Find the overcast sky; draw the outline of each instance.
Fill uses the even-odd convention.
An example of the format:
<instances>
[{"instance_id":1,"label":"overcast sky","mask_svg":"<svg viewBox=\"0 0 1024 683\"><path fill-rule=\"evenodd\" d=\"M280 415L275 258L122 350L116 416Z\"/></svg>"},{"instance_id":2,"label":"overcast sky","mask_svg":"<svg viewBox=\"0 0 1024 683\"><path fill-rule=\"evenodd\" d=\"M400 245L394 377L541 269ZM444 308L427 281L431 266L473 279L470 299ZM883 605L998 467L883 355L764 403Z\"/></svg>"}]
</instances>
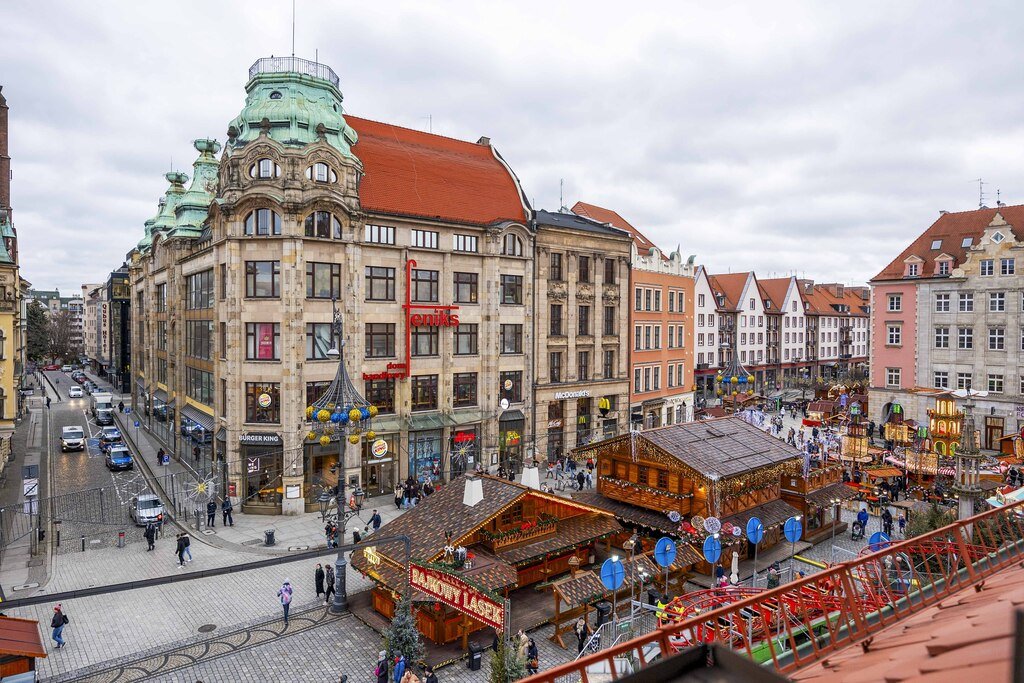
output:
<instances>
[{"instance_id":1,"label":"overcast sky","mask_svg":"<svg viewBox=\"0 0 1024 683\"><path fill-rule=\"evenodd\" d=\"M714 272L754 269L761 277L793 272L817 279L862 282L874 275L943 211L976 209L980 176L992 207L998 187L1008 205L1024 199L1024 40L1024 10L1019 3L770 3L440 2L352 2L297 0L296 54L328 63L340 76L346 112L426 130L471 140L487 135L513 167L536 206L553 210L559 207L559 180L564 178L566 206L582 200L615 209L667 250L677 246ZM12 192L23 274L38 288L77 290L82 282L102 281L137 242L166 185L162 175L172 167L190 171L195 137L225 139L226 126L242 107L248 68L257 57L291 52L291 3L259 1L95 2L37 0L0 7L0 82L11 107Z\"/></svg>"}]
</instances>

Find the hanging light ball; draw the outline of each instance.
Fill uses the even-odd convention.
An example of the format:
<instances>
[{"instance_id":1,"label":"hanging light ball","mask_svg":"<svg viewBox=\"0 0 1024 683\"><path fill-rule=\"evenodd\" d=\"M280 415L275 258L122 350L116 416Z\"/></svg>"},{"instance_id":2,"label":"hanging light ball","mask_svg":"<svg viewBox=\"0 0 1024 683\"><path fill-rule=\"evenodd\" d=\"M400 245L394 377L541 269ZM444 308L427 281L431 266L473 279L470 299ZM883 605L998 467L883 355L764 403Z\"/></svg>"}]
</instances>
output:
<instances>
[{"instance_id":1,"label":"hanging light ball","mask_svg":"<svg viewBox=\"0 0 1024 683\"><path fill-rule=\"evenodd\" d=\"M748 375L747 380L751 384L755 382L755 380L754 376L750 375Z\"/></svg>"},{"instance_id":2,"label":"hanging light ball","mask_svg":"<svg viewBox=\"0 0 1024 683\"><path fill-rule=\"evenodd\" d=\"M331 422L336 424L340 423L343 416L342 413L336 411L332 413L330 418Z\"/></svg>"},{"instance_id":3,"label":"hanging light ball","mask_svg":"<svg viewBox=\"0 0 1024 683\"><path fill-rule=\"evenodd\" d=\"M722 382L723 378L723 376L722 374L718 374L717 376L716 374L716 381L718 382Z\"/></svg>"},{"instance_id":4,"label":"hanging light ball","mask_svg":"<svg viewBox=\"0 0 1024 683\"><path fill-rule=\"evenodd\" d=\"M378 415L379 411L377 407L372 405L368 408L371 417L375 417Z\"/></svg>"},{"instance_id":5,"label":"hanging light ball","mask_svg":"<svg viewBox=\"0 0 1024 683\"><path fill-rule=\"evenodd\" d=\"M750 389L746 391L748 395L752 395L754 394L754 390L753 389Z\"/></svg>"},{"instance_id":6,"label":"hanging light ball","mask_svg":"<svg viewBox=\"0 0 1024 683\"><path fill-rule=\"evenodd\" d=\"M737 396L739 392L735 390L733 390L732 393L733 396Z\"/></svg>"},{"instance_id":7,"label":"hanging light ball","mask_svg":"<svg viewBox=\"0 0 1024 683\"><path fill-rule=\"evenodd\" d=\"M737 376L732 376L729 381L730 381L731 384L737 384L739 380Z\"/></svg>"},{"instance_id":8,"label":"hanging light ball","mask_svg":"<svg viewBox=\"0 0 1024 683\"><path fill-rule=\"evenodd\" d=\"M349 416L348 413L343 411L343 412L338 413L339 417L338 423L341 425L347 424L349 420Z\"/></svg>"},{"instance_id":9,"label":"hanging light ball","mask_svg":"<svg viewBox=\"0 0 1024 683\"><path fill-rule=\"evenodd\" d=\"M366 440L371 441L375 439L376 438L376 434L377 433L372 430L370 430L366 432L365 436Z\"/></svg>"},{"instance_id":10,"label":"hanging light ball","mask_svg":"<svg viewBox=\"0 0 1024 683\"><path fill-rule=\"evenodd\" d=\"M722 396L723 394L723 390L719 388L719 389L716 390L716 395L718 396Z\"/></svg>"},{"instance_id":11,"label":"hanging light ball","mask_svg":"<svg viewBox=\"0 0 1024 683\"><path fill-rule=\"evenodd\" d=\"M739 377L739 383L742 384L746 384L747 382L747 378L746 376L743 376Z\"/></svg>"},{"instance_id":12,"label":"hanging light ball","mask_svg":"<svg viewBox=\"0 0 1024 683\"><path fill-rule=\"evenodd\" d=\"M370 413L369 408L364 406L359 409L360 413L361 419L365 420L370 418Z\"/></svg>"},{"instance_id":13,"label":"hanging light ball","mask_svg":"<svg viewBox=\"0 0 1024 683\"><path fill-rule=\"evenodd\" d=\"M353 408L348 413L350 421L354 422L358 422L361 418L361 413L359 409Z\"/></svg>"},{"instance_id":14,"label":"hanging light ball","mask_svg":"<svg viewBox=\"0 0 1024 683\"><path fill-rule=\"evenodd\" d=\"M317 414L317 420L320 422L325 422L329 421L331 414L327 409L321 409Z\"/></svg>"},{"instance_id":15,"label":"hanging light ball","mask_svg":"<svg viewBox=\"0 0 1024 683\"><path fill-rule=\"evenodd\" d=\"M355 434L349 436L349 442L352 444L358 444L359 442L359 436Z\"/></svg>"},{"instance_id":16,"label":"hanging light ball","mask_svg":"<svg viewBox=\"0 0 1024 683\"><path fill-rule=\"evenodd\" d=\"M312 420L315 409L313 406L308 406L305 413L306 415L306 419L308 420Z\"/></svg>"},{"instance_id":17,"label":"hanging light ball","mask_svg":"<svg viewBox=\"0 0 1024 683\"><path fill-rule=\"evenodd\" d=\"M315 432L311 431L306 435L307 440L311 441L316 439L317 438L317 434Z\"/></svg>"},{"instance_id":18,"label":"hanging light ball","mask_svg":"<svg viewBox=\"0 0 1024 683\"><path fill-rule=\"evenodd\" d=\"M331 441L329 436L325 435L324 435L320 437L319 442L321 446L325 447L329 446Z\"/></svg>"}]
</instances>

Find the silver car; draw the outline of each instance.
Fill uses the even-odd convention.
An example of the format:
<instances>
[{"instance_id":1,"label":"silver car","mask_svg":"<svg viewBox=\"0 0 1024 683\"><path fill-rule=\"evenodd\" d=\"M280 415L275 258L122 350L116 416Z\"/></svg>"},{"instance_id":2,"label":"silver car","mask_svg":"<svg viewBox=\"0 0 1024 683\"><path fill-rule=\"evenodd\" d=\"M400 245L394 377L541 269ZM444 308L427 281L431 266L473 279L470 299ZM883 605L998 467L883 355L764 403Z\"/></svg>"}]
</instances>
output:
<instances>
[{"instance_id":1,"label":"silver car","mask_svg":"<svg viewBox=\"0 0 1024 683\"><path fill-rule=\"evenodd\" d=\"M136 525L144 526L151 522L162 522L164 514L164 507L162 502L157 495L150 493L144 493L132 498L130 502L130 508L129 513L131 518Z\"/></svg>"}]
</instances>

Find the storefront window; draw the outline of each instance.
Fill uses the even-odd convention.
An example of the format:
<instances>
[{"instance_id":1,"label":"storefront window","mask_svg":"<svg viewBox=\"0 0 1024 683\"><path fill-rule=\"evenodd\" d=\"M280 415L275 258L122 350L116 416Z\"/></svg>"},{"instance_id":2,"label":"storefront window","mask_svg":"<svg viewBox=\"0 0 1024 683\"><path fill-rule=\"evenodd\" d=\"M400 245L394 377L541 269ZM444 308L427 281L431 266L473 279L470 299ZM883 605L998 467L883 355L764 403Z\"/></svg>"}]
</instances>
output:
<instances>
[{"instance_id":1,"label":"storefront window","mask_svg":"<svg viewBox=\"0 0 1024 683\"><path fill-rule=\"evenodd\" d=\"M366 381L365 386L364 395L366 399L371 405L376 406L380 414L394 413L395 379L384 379L382 380Z\"/></svg>"},{"instance_id":2,"label":"storefront window","mask_svg":"<svg viewBox=\"0 0 1024 683\"><path fill-rule=\"evenodd\" d=\"M282 449L278 447L254 446L242 446L242 462L245 474L245 498L242 505L265 506L280 506L283 493L281 475Z\"/></svg>"},{"instance_id":3,"label":"storefront window","mask_svg":"<svg viewBox=\"0 0 1024 683\"><path fill-rule=\"evenodd\" d=\"M547 436L547 454L549 462L553 462L564 455L564 401L553 401L548 403Z\"/></svg>"},{"instance_id":4,"label":"storefront window","mask_svg":"<svg viewBox=\"0 0 1024 683\"><path fill-rule=\"evenodd\" d=\"M397 445L398 435L391 434L378 436L372 443L362 442L362 485L368 497L392 493L398 478L396 469L397 457ZM378 442L383 442L387 446L386 453Z\"/></svg>"},{"instance_id":5,"label":"storefront window","mask_svg":"<svg viewBox=\"0 0 1024 683\"><path fill-rule=\"evenodd\" d=\"M304 448L304 460L303 464L305 497L307 505L313 505L318 503L319 496L325 491L332 493L338 483L339 471L338 467L339 457L339 446L338 442L333 442L325 448L318 443L306 444Z\"/></svg>"},{"instance_id":6,"label":"storefront window","mask_svg":"<svg viewBox=\"0 0 1024 683\"><path fill-rule=\"evenodd\" d=\"M453 378L453 407L460 407L473 406L477 405L478 400L477 393L477 373L456 373Z\"/></svg>"},{"instance_id":7,"label":"storefront window","mask_svg":"<svg viewBox=\"0 0 1024 683\"><path fill-rule=\"evenodd\" d=\"M452 431L452 442L449 460L449 479L453 479L461 475L476 462L478 455L478 441L479 427L474 425L470 427L457 428Z\"/></svg>"},{"instance_id":8,"label":"storefront window","mask_svg":"<svg viewBox=\"0 0 1024 683\"><path fill-rule=\"evenodd\" d=\"M245 384L246 414L246 421L250 423L280 423L280 399L278 383L254 383L250 382Z\"/></svg>"},{"instance_id":9,"label":"storefront window","mask_svg":"<svg viewBox=\"0 0 1024 683\"><path fill-rule=\"evenodd\" d=\"M591 442L591 430L592 426L591 403L591 398L581 398L576 400L577 408L577 429L576 441L577 447Z\"/></svg>"},{"instance_id":10,"label":"storefront window","mask_svg":"<svg viewBox=\"0 0 1024 683\"><path fill-rule=\"evenodd\" d=\"M522 462L523 435L525 427L525 419L518 417L523 414L519 411L509 411L516 413L516 417L509 419L502 417L499 421L499 453L501 464L506 468L511 467L517 471L521 468Z\"/></svg>"},{"instance_id":11,"label":"storefront window","mask_svg":"<svg viewBox=\"0 0 1024 683\"><path fill-rule=\"evenodd\" d=\"M440 468L442 445L442 433L439 429L430 431L414 432L409 433L409 471L411 476L418 480L435 479L440 478Z\"/></svg>"}]
</instances>

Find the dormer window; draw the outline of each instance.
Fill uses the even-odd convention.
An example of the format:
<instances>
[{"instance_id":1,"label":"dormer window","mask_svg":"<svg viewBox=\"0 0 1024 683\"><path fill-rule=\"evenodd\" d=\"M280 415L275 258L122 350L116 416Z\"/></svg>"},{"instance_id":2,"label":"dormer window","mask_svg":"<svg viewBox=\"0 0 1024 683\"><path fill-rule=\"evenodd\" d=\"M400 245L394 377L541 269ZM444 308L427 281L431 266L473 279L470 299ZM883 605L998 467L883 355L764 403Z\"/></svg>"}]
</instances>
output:
<instances>
[{"instance_id":1,"label":"dormer window","mask_svg":"<svg viewBox=\"0 0 1024 683\"><path fill-rule=\"evenodd\" d=\"M1000 232L996 232L991 236L991 241L998 244L1005 240L1005 236Z\"/></svg>"},{"instance_id":2,"label":"dormer window","mask_svg":"<svg viewBox=\"0 0 1024 683\"><path fill-rule=\"evenodd\" d=\"M263 179L268 179L280 177L280 167L271 159L260 159L250 167L250 176L254 178Z\"/></svg>"},{"instance_id":3,"label":"dormer window","mask_svg":"<svg viewBox=\"0 0 1024 683\"><path fill-rule=\"evenodd\" d=\"M283 97L281 92L279 91L272 91L269 97L272 100L279 100Z\"/></svg>"},{"instance_id":4,"label":"dormer window","mask_svg":"<svg viewBox=\"0 0 1024 683\"><path fill-rule=\"evenodd\" d=\"M973 242L973 238L971 237L965 237L962 241L961 246L962 248L966 248L971 247Z\"/></svg>"},{"instance_id":5,"label":"dormer window","mask_svg":"<svg viewBox=\"0 0 1024 683\"><path fill-rule=\"evenodd\" d=\"M505 235L503 239L503 247L502 252L504 255L515 256L523 256L523 247L522 240L517 235L509 233Z\"/></svg>"},{"instance_id":6,"label":"dormer window","mask_svg":"<svg viewBox=\"0 0 1024 683\"><path fill-rule=\"evenodd\" d=\"M332 213L324 211L316 211L308 216L305 220L305 235L308 237L331 238L332 236L336 239L341 239L341 226L340 222Z\"/></svg>"},{"instance_id":7,"label":"dormer window","mask_svg":"<svg viewBox=\"0 0 1024 683\"><path fill-rule=\"evenodd\" d=\"M337 174L326 163L318 162L306 169L306 177L314 182L325 183L337 183Z\"/></svg>"},{"instance_id":8,"label":"dormer window","mask_svg":"<svg viewBox=\"0 0 1024 683\"><path fill-rule=\"evenodd\" d=\"M915 277L919 275L919 264L915 263L907 264L907 277Z\"/></svg>"},{"instance_id":9,"label":"dormer window","mask_svg":"<svg viewBox=\"0 0 1024 683\"><path fill-rule=\"evenodd\" d=\"M931 244L931 250L940 250L942 246L942 241L943 240L939 239L937 240L933 240Z\"/></svg>"},{"instance_id":10,"label":"dormer window","mask_svg":"<svg viewBox=\"0 0 1024 683\"><path fill-rule=\"evenodd\" d=\"M950 261L941 261L937 263L937 274L945 276L950 274Z\"/></svg>"}]
</instances>

